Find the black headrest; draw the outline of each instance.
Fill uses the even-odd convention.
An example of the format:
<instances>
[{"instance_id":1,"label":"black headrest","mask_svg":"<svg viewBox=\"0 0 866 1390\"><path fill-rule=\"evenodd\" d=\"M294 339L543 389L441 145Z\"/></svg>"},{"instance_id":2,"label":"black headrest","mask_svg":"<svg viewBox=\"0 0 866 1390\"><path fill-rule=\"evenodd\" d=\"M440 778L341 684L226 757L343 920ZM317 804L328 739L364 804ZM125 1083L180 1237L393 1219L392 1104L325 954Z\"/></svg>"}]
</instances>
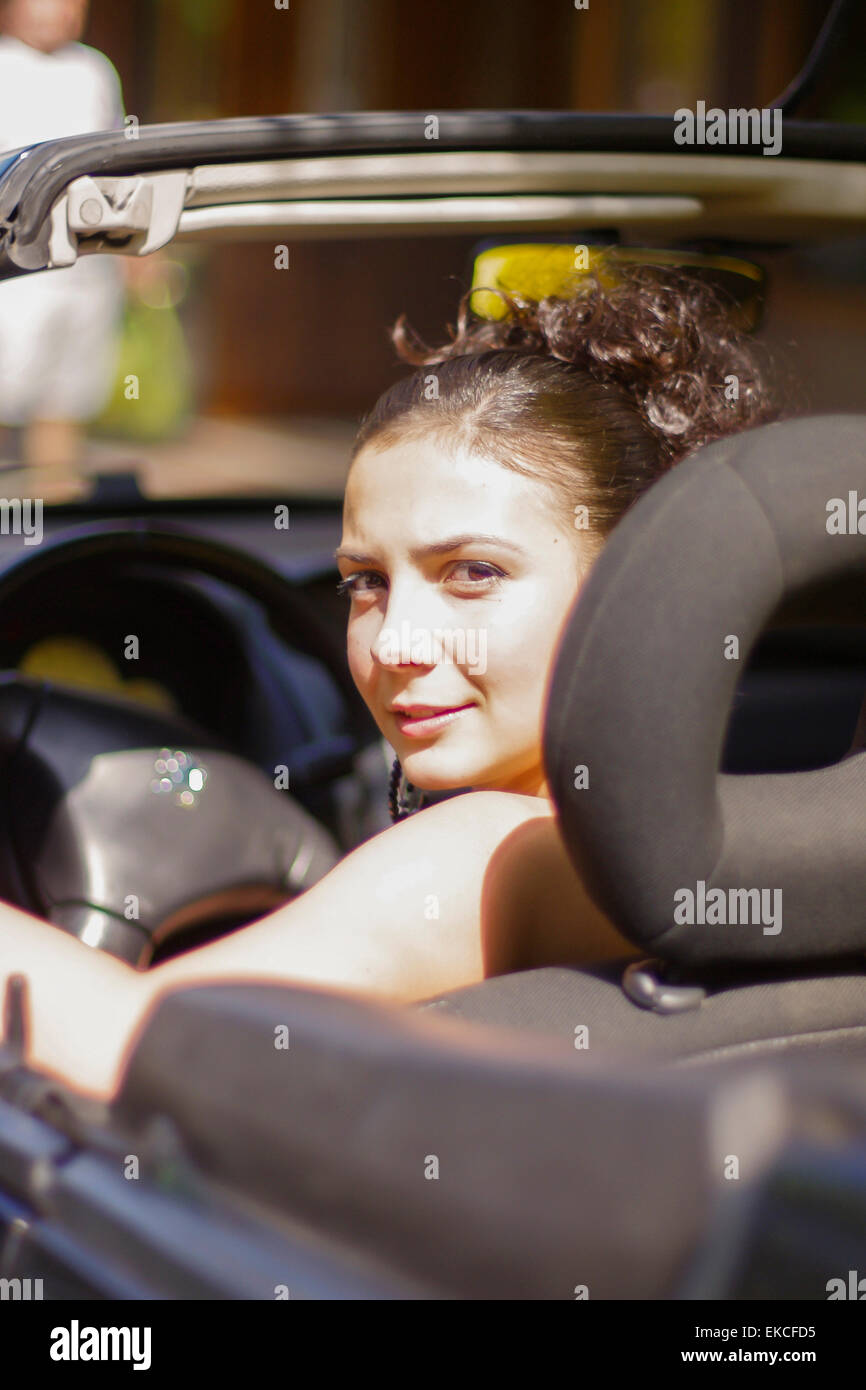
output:
<instances>
[{"instance_id":1,"label":"black headrest","mask_svg":"<svg viewBox=\"0 0 866 1390\"><path fill-rule=\"evenodd\" d=\"M676 961L794 960L866 951L866 754L857 754L816 771L730 776L718 771L732 697L750 651L769 620L790 621L798 600L810 621L866 623L866 415L835 415L770 424L704 447L655 484L618 523L579 595L564 632L551 683L544 743L547 776L569 852L593 899L627 937L653 953Z\"/></svg>"}]
</instances>

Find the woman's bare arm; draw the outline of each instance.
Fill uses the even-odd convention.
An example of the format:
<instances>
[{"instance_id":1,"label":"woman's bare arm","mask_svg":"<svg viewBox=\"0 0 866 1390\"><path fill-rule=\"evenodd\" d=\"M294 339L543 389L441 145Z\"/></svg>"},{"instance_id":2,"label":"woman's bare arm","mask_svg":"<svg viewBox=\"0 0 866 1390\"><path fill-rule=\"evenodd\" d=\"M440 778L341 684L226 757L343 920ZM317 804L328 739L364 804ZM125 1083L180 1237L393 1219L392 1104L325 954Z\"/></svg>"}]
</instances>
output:
<instances>
[{"instance_id":1,"label":"woman's bare arm","mask_svg":"<svg viewBox=\"0 0 866 1390\"><path fill-rule=\"evenodd\" d=\"M230 980L281 981L375 996L398 1002L415 1001L513 969L554 960L587 960L629 952L631 948L589 903L563 849L549 801L499 792L476 792L447 800L386 830L358 848L307 893L248 926L142 973L12 908L6 908L0 936L0 986L14 972L28 977L31 1012L31 1061L76 1086L104 1098L115 1092L130 1048L151 1005L161 992L188 984Z\"/></svg>"}]
</instances>

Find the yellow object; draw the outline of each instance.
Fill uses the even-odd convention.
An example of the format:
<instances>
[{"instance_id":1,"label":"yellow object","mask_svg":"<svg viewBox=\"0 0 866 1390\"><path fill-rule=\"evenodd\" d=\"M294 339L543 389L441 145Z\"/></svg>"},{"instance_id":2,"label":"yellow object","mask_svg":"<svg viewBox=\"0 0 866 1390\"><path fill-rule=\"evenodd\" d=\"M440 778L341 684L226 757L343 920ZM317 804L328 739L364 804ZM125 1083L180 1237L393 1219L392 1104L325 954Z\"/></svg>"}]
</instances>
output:
<instances>
[{"instance_id":1,"label":"yellow object","mask_svg":"<svg viewBox=\"0 0 866 1390\"><path fill-rule=\"evenodd\" d=\"M75 636L56 636L41 640L29 648L16 668L22 674L68 686L113 694L168 712L177 712L176 702L168 690L160 682L138 677L124 680L108 655L96 644Z\"/></svg>"},{"instance_id":2,"label":"yellow object","mask_svg":"<svg viewBox=\"0 0 866 1390\"><path fill-rule=\"evenodd\" d=\"M500 290L535 302L551 297L569 297L580 291L582 282L594 273L604 288L610 288L618 280L617 267L624 264L649 264L703 269L722 273L728 282L732 276L738 298L747 300L759 292L764 280L764 273L757 265L734 258L710 256L699 253L613 246L609 247L580 244L530 244L493 247L479 254L474 263L471 308L479 317L494 320L505 318L510 310L501 296L489 291Z\"/></svg>"}]
</instances>

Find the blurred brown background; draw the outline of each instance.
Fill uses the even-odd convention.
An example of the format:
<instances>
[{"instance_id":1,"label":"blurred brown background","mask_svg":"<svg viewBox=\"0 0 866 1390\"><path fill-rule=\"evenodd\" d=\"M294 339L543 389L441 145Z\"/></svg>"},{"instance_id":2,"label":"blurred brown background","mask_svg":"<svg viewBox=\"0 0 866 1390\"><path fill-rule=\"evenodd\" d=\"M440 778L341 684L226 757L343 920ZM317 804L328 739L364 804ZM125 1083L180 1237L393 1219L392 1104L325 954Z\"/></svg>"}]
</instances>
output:
<instances>
[{"instance_id":1,"label":"blurred brown background","mask_svg":"<svg viewBox=\"0 0 866 1390\"><path fill-rule=\"evenodd\" d=\"M106 52L121 74L127 107L142 123L220 117L361 109L534 108L672 113L679 105L764 106L776 97L801 66L829 8L829 0L595 0L579 11L570 0L445 0L407 5L404 0L292 0L288 11L264 0L94 0L85 40ZM441 339L464 286L473 238L440 238L295 244L290 274L274 277L272 249L261 243L209 248L202 263L208 291L187 312L195 351L199 407L210 416L343 416L348 422L369 406L398 370L386 329L403 310L424 334ZM765 334L794 354L816 408L866 408L861 346L866 310L865 238L858 253L772 252L765 259L781 292L771 300ZM798 115L866 122L866 6L860 6L831 71Z\"/></svg>"}]
</instances>

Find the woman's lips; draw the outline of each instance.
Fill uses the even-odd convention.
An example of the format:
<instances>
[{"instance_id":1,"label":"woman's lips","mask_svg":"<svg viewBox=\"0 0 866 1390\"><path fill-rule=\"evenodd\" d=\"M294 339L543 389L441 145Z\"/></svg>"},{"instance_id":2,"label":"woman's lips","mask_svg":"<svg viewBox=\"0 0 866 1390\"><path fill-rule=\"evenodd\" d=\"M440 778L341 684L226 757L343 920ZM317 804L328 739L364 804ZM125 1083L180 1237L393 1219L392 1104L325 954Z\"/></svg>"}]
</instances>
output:
<instances>
[{"instance_id":1,"label":"woman's lips","mask_svg":"<svg viewBox=\"0 0 866 1390\"><path fill-rule=\"evenodd\" d=\"M435 714L411 717L398 711L393 711L400 732L407 737L414 738L422 738L434 733L443 728L475 706L473 702L465 705L439 711Z\"/></svg>"}]
</instances>

